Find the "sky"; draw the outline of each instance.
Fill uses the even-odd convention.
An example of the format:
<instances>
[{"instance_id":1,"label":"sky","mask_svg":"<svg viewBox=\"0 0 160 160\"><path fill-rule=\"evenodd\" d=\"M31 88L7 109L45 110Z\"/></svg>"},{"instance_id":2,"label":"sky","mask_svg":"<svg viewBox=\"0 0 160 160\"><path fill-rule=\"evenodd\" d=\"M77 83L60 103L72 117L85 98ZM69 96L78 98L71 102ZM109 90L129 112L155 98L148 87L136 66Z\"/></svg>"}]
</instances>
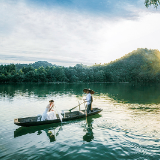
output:
<instances>
[{"instance_id":1,"label":"sky","mask_svg":"<svg viewBox=\"0 0 160 160\"><path fill-rule=\"evenodd\" d=\"M36 62L37 61L47 61L53 64L64 66L74 66L77 64L82 64L90 66L96 64L102 64L111 62L139 48L157 49L160 50L159 40L160 36L159 27L160 29L160 9L152 6L146 8L144 4L144 0L67 0L0 0L0 64L21 63L27 64Z\"/></svg>"}]
</instances>

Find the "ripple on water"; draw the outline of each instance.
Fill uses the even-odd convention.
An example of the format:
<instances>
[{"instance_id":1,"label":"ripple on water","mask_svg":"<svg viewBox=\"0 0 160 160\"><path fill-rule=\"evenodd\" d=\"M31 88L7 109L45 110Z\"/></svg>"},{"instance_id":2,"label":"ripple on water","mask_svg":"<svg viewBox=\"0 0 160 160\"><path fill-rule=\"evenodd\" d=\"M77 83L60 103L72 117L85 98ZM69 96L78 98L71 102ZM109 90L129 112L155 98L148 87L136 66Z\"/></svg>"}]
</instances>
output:
<instances>
[{"instance_id":1,"label":"ripple on water","mask_svg":"<svg viewBox=\"0 0 160 160\"><path fill-rule=\"evenodd\" d=\"M43 127L28 128L22 133L14 137L14 131L18 128L13 123L13 119L17 117L22 117L36 115L43 112L48 100L55 97L57 106L62 106L62 108L69 107L77 105L77 102L80 98L67 93L62 96L63 91L59 94L58 90L55 92L51 90L41 94L42 90L40 90L40 97L31 90L30 93L28 91L20 92L18 91L14 93L15 97L1 97L1 105L4 106L1 110L1 121L0 125L1 129L0 134L1 138L0 153L2 159L24 159L80 159L78 160L87 159L127 159L159 159L160 153L159 147L160 145L160 131L159 118L160 108L159 104L156 105L152 104L148 105L125 103L122 100L118 101L112 97L111 99L107 93L94 95L94 107L99 107L104 110L98 116L92 116L91 118L74 121L67 122L62 124L62 130L57 124L56 128L54 125L44 129Z\"/></svg>"}]
</instances>

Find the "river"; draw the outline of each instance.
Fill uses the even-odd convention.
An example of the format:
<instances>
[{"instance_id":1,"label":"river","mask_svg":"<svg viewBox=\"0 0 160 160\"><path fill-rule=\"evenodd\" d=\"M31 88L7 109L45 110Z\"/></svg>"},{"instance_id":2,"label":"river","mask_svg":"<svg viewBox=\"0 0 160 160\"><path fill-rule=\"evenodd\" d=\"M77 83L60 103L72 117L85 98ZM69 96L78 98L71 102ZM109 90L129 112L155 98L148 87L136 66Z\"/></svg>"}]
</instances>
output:
<instances>
[{"instance_id":1,"label":"river","mask_svg":"<svg viewBox=\"0 0 160 160\"><path fill-rule=\"evenodd\" d=\"M45 83L43 84L1 84L0 87L0 153L0 159L54 159L58 160L61 159L70 160L74 159L78 160L87 159L87 160L92 159L96 160L103 159L115 159L120 160L127 159L151 159L155 160L160 159L160 84L141 85L126 83L101 83L67 84L52 84ZM82 92L84 88L91 88L96 92L93 96L93 107L103 108L102 112L96 115L86 118L55 124L30 127L21 127L14 125L14 118L33 116L44 113L43 112L50 99L54 99L56 107L60 110L65 110L70 109L82 102L82 98L86 95ZM85 108L82 104L81 109Z\"/></svg>"}]
</instances>

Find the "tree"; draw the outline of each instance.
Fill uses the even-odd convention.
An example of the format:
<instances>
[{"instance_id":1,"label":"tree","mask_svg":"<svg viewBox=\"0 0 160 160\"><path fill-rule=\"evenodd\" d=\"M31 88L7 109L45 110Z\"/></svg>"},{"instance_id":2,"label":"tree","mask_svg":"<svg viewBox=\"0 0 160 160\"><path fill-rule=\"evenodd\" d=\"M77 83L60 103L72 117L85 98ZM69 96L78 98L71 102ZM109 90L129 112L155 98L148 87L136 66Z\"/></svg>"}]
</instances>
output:
<instances>
[{"instance_id":1,"label":"tree","mask_svg":"<svg viewBox=\"0 0 160 160\"><path fill-rule=\"evenodd\" d=\"M24 74L25 74L30 71L34 71L34 69L30 64L28 67L24 67L22 68L22 72L24 72Z\"/></svg>"},{"instance_id":2,"label":"tree","mask_svg":"<svg viewBox=\"0 0 160 160\"><path fill-rule=\"evenodd\" d=\"M66 76L65 77L64 67L57 67L54 69L54 73L56 80L56 81L63 82L65 82Z\"/></svg>"},{"instance_id":3,"label":"tree","mask_svg":"<svg viewBox=\"0 0 160 160\"><path fill-rule=\"evenodd\" d=\"M6 76L3 74L1 74L0 77L0 82L5 82L6 80Z\"/></svg>"},{"instance_id":4,"label":"tree","mask_svg":"<svg viewBox=\"0 0 160 160\"><path fill-rule=\"evenodd\" d=\"M49 82L55 82L56 80L54 73L54 71L55 67L54 66L50 67L48 68L47 66L45 70L46 70L46 78L47 78Z\"/></svg>"},{"instance_id":5,"label":"tree","mask_svg":"<svg viewBox=\"0 0 160 160\"><path fill-rule=\"evenodd\" d=\"M152 5L156 8L158 7L159 4L160 6L160 0L145 0L145 5L147 8Z\"/></svg>"},{"instance_id":6,"label":"tree","mask_svg":"<svg viewBox=\"0 0 160 160\"><path fill-rule=\"evenodd\" d=\"M39 67L41 68L37 69L38 77L38 81L42 82L46 82L47 80L47 76L46 78L47 73L44 68L45 67Z\"/></svg>"},{"instance_id":7,"label":"tree","mask_svg":"<svg viewBox=\"0 0 160 160\"><path fill-rule=\"evenodd\" d=\"M26 73L25 76L24 81L29 82L37 82L38 80L37 75L36 77L36 72L34 71L30 71Z\"/></svg>"}]
</instances>

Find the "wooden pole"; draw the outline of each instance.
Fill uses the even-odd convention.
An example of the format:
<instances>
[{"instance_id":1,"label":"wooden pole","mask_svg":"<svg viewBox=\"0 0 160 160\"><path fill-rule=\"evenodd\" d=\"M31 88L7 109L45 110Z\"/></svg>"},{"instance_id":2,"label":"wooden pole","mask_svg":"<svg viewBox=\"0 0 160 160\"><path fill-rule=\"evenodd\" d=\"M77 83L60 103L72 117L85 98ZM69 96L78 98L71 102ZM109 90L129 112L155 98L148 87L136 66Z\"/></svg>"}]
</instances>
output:
<instances>
[{"instance_id":1,"label":"wooden pole","mask_svg":"<svg viewBox=\"0 0 160 160\"><path fill-rule=\"evenodd\" d=\"M80 104L78 100L79 106L79 112L80 110Z\"/></svg>"},{"instance_id":2,"label":"wooden pole","mask_svg":"<svg viewBox=\"0 0 160 160\"><path fill-rule=\"evenodd\" d=\"M84 103L86 115L87 118L87 111L85 101Z\"/></svg>"},{"instance_id":3,"label":"wooden pole","mask_svg":"<svg viewBox=\"0 0 160 160\"><path fill-rule=\"evenodd\" d=\"M86 102L83 102L78 105L74 107L69 110L71 113L71 110L75 109L75 108L84 103Z\"/></svg>"}]
</instances>

